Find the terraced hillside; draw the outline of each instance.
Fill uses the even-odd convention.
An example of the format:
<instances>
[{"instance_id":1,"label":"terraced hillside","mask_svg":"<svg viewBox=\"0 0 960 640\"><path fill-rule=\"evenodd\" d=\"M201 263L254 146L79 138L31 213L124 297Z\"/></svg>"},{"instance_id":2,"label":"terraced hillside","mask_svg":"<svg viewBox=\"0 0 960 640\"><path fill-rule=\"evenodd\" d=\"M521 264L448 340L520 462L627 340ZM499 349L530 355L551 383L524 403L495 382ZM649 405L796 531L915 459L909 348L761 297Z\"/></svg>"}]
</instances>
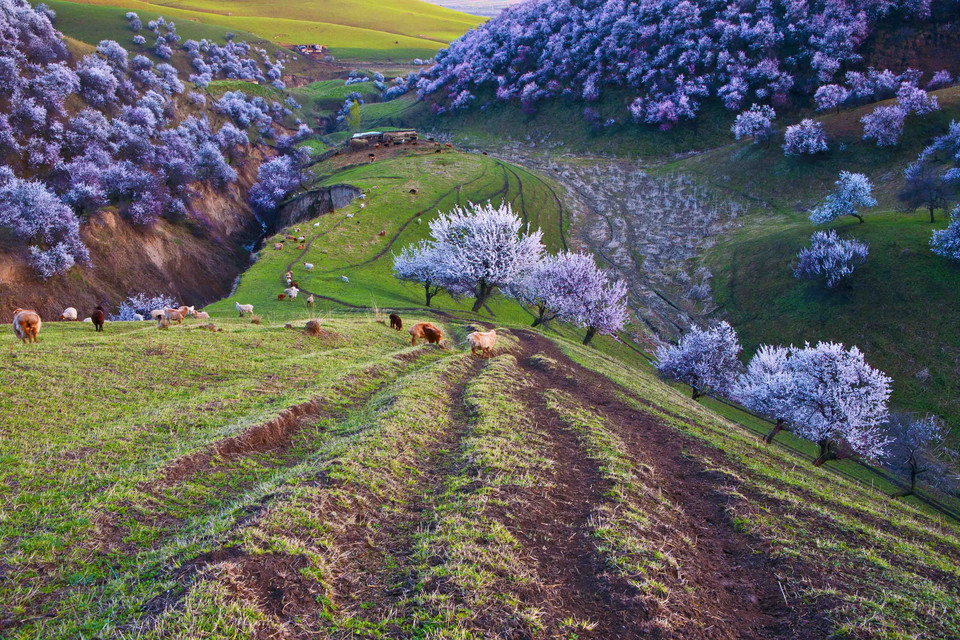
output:
<instances>
[{"instance_id":1,"label":"terraced hillside","mask_svg":"<svg viewBox=\"0 0 960 640\"><path fill-rule=\"evenodd\" d=\"M321 44L329 47L333 55L346 58L411 60L417 57L429 58L447 44L481 22L477 17L418 0L395 0L376 2L369 0L303 0L293 3L255 1L239 3L218 0L180 1L100 0L79 0L78 4L100 7L114 7L112 20L128 11L143 12L143 17L161 14L182 24L196 23L251 33L264 40L281 44ZM59 6L75 3L58 0L54 8L60 10Z\"/></svg>"},{"instance_id":2,"label":"terraced hillside","mask_svg":"<svg viewBox=\"0 0 960 640\"><path fill-rule=\"evenodd\" d=\"M657 381L643 365L521 329L503 328L493 359L481 361L462 347L469 324L439 315L448 339L442 348L409 345L406 336L365 315L325 320L323 336L238 319L214 318L215 332L193 320L162 333L146 323L110 323L101 335L82 323L45 325L39 346L28 348L9 342L0 366L5 380L0 523L0 632L7 638L361 637L476 638L506 633L512 637L824 638L833 631L848 637L952 637L960 633L960 528L826 469L813 469L789 452L760 445L756 437Z\"/></svg>"}]
</instances>

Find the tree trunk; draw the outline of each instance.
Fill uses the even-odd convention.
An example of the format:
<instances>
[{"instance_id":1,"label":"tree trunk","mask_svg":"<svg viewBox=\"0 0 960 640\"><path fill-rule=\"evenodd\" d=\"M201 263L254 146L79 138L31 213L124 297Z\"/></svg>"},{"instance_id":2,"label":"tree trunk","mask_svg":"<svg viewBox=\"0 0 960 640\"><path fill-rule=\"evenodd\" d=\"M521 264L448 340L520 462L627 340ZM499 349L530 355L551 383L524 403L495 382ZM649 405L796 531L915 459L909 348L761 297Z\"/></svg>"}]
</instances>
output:
<instances>
[{"instance_id":1,"label":"tree trunk","mask_svg":"<svg viewBox=\"0 0 960 640\"><path fill-rule=\"evenodd\" d=\"M935 222L934 213L935 210L933 205L931 204L929 207L930 218L930 222L933 223Z\"/></svg>"},{"instance_id":2,"label":"tree trunk","mask_svg":"<svg viewBox=\"0 0 960 640\"><path fill-rule=\"evenodd\" d=\"M435 294L435 292L431 294L431 288L429 282L425 286L425 290L426 306L429 307L431 306L431 301Z\"/></svg>"},{"instance_id":3,"label":"tree trunk","mask_svg":"<svg viewBox=\"0 0 960 640\"><path fill-rule=\"evenodd\" d=\"M593 338L596 332L596 328L591 326L587 328L587 332L583 341L583 345L588 345Z\"/></svg>"},{"instance_id":4,"label":"tree trunk","mask_svg":"<svg viewBox=\"0 0 960 640\"><path fill-rule=\"evenodd\" d=\"M836 457L831 450L829 441L822 441L819 443L820 450L820 454L814 462L814 467L819 467L827 461L837 458Z\"/></svg>"},{"instance_id":5,"label":"tree trunk","mask_svg":"<svg viewBox=\"0 0 960 640\"><path fill-rule=\"evenodd\" d=\"M479 312L482 307L486 302L490 295L493 287L487 285L483 280L477 285L476 299L472 309L473 312Z\"/></svg>"},{"instance_id":6,"label":"tree trunk","mask_svg":"<svg viewBox=\"0 0 960 640\"><path fill-rule=\"evenodd\" d=\"M770 431L764 438L764 443L768 445L771 444L775 437L783 428L784 423L782 419L777 419L775 426Z\"/></svg>"},{"instance_id":7,"label":"tree trunk","mask_svg":"<svg viewBox=\"0 0 960 640\"><path fill-rule=\"evenodd\" d=\"M703 395L701 391L696 387L692 387L692 399L696 400L697 399Z\"/></svg>"},{"instance_id":8,"label":"tree trunk","mask_svg":"<svg viewBox=\"0 0 960 640\"><path fill-rule=\"evenodd\" d=\"M851 214L859 220L859 223L864 223L864 218L859 214Z\"/></svg>"},{"instance_id":9,"label":"tree trunk","mask_svg":"<svg viewBox=\"0 0 960 640\"><path fill-rule=\"evenodd\" d=\"M917 474L917 465L911 462L910 467L910 486L909 490L905 495L911 495L914 493L915 489Z\"/></svg>"}]
</instances>

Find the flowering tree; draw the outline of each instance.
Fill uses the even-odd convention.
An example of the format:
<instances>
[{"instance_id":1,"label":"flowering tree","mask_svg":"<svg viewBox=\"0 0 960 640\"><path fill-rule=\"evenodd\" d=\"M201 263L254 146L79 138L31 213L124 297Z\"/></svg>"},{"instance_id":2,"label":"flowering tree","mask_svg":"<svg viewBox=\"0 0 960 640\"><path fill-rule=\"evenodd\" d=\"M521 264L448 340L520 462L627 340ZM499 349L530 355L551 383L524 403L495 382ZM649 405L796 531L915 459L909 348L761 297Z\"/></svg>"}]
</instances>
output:
<instances>
[{"instance_id":1,"label":"flowering tree","mask_svg":"<svg viewBox=\"0 0 960 640\"><path fill-rule=\"evenodd\" d=\"M863 140L874 139L879 147L894 146L898 143L903 131L904 122L907 112L904 108L898 105L879 106L872 112L863 116L860 121L864 126Z\"/></svg>"},{"instance_id":2,"label":"flowering tree","mask_svg":"<svg viewBox=\"0 0 960 640\"><path fill-rule=\"evenodd\" d=\"M773 122L777 115L771 106L753 104L750 109L738 114L734 124L731 129L737 140L746 137L753 137L755 144L767 141L774 132Z\"/></svg>"},{"instance_id":3,"label":"flowering tree","mask_svg":"<svg viewBox=\"0 0 960 640\"><path fill-rule=\"evenodd\" d=\"M950 222L947 228L942 230L935 230L932 234L930 241L931 248L934 253L953 260L960 261L960 204L952 210Z\"/></svg>"},{"instance_id":4,"label":"flowering tree","mask_svg":"<svg viewBox=\"0 0 960 640\"><path fill-rule=\"evenodd\" d=\"M761 345L747 366L746 372L739 377L732 392L733 397L753 412L775 421L775 427L763 438L766 444L771 443L775 437L787 424L794 411L794 402L797 392L797 378L792 370L789 359L790 349L781 346Z\"/></svg>"},{"instance_id":5,"label":"flowering tree","mask_svg":"<svg viewBox=\"0 0 960 640\"><path fill-rule=\"evenodd\" d=\"M868 245L854 240L841 240L834 230L815 232L811 237L811 246L803 248L797 255L798 264L794 271L795 277L802 279L824 279L827 287L832 289L852 274L856 267L864 263L868 254Z\"/></svg>"},{"instance_id":6,"label":"flowering tree","mask_svg":"<svg viewBox=\"0 0 960 640\"><path fill-rule=\"evenodd\" d=\"M146 318L150 318L150 311L157 309L162 309L175 308L179 306L175 298L165 294L151 295L140 292L129 296L125 301L121 303L116 314L112 315L110 320L119 321L131 321L136 319L136 315Z\"/></svg>"},{"instance_id":7,"label":"flowering tree","mask_svg":"<svg viewBox=\"0 0 960 640\"><path fill-rule=\"evenodd\" d=\"M259 211L264 212L274 211L287 195L297 188L301 181L301 173L294 160L291 156L282 156L261 164L259 168L257 182L250 188L249 197L252 206Z\"/></svg>"},{"instance_id":8,"label":"flowering tree","mask_svg":"<svg viewBox=\"0 0 960 640\"><path fill-rule=\"evenodd\" d=\"M741 349L736 331L724 320L706 331L694 325L689 332L683 336L676 346L663 346L658 349L656 367L661 376L688 384L692 387L692 397L696 399L705 393L718 393L726 396L733 388L739 371L742 367L738 359Z\"/></svg>"},{"instance_id":9,"label":"flowering tree","mask_svg":"<svg viewBox=\"0 0 960 640\"><path fill-rule=\"evenodd\" d=\"M439 262L436 257L436 250L432 243L422 239L418 244L405 246L399 254L394 256L394 274L399 280L418 284L424 288L426 306L431 306L431 300L443 290L442 283L443 276L439 268Z\"/></svg>"},{"instance_id":10,"label":"flowering tree","mask_svg":"<svg viewBox=\"0 0 960 640\"><path fill-rule=\"evenodd\" d=\"M887 426L887 433L891 440L886 460L894 469L905 474L909 480L909 488L904 495L914 494L917 480L924 475L933 475L933 484L940 484L947 474L947 466L945 460L956 457L956 452L949 449L945 442L948 431L944 424L933 416L916 417L902 414L896 414L891 416Z\"/></svg>"},{"instance_id":11,"label":"flowering tree","mask_svg":"<svg viewBox=\"0 0 960 640\"><path fill-rule=\"evenodd\" d=\"M833 109L839 110L842 105L850 96L850 91L842 86L835 84L828 84L818 88L814 95L815 100L819 111L827 111Z\"/></svg>"},{"instance_id":12,"label":"flowering tree","mask_svg":"<svg viewBox=\"0 0 960 640\"><path fill-rule=\"evenodd\" d=\"M824 224L846 215L852 216L858 219L861 224L865 221L859 211L860 207L873 207L877 205L877 201L872 195L873 184L864 174L841 171L838 179L835 183L836 189L826 197L823 203L811 211L809 219L816 224Z\"/></svg>"},{"instance_id":13,"label":"flowering tree","mask_svg":"<svg viewBox=\"0 0 960 640\"><path fill-rule=\"evenodd\" d=\"M430 223L438 263L445 287L455 293L471 292L475 295L474 312L479 311L496 289L514 284L525 272L536 264L543 253L542 234L541 230L523 232L521 219L513 213L509 203L504 203L498 207L489 202L485 204L468 203L466 207L455 207L450 213L441 215Z\"/></svg>"},{"instance_id":14,"label":"flowering tree","mask_svg":"<svg viewBox=\"0 0 960 640\"><path fill-rule=\"evenodd\" d=\"M912 113L921 116L940 109L937 97L929 95L927 92L908 82L904 82L898 91L897 96L897 104L908 114Z\"/></svg>"},{"instance_id":15,"label":"flowering tree","mask_svg":"<svg viewBox=\"0 0 960 640\"><path fill-rule=\"evenodd\" d=\"M828 147L822 124L811 119L804 119L798 124L787 127L783 147L785 154L789 156L812 155L827 151Z\"/></svg>"},{"instance_id":16,"label":"flowering tree","mask_svg":"<svg viewBox=\"0 0 960 640\"><path fill-rule=\"evenodd\" d=\"M6 229L16 237L28 244L32 262L40 275L45 278L67 271L77 262L89 262L89 254L79 235L79 223L72 210L60 200L40 182L33 180L25 180L6 174L0 180L0 228Z\"/></svg>"},{"instance_id":17,"label":"flowering tree","mask_svg":"<svg viewBox=\"0 0 960 640\"><path fill-rule=\"evenodd\" d=\"M790 356L791 368L797 378L793 403L794 408L788 420L792 425L794 434L819 445L819 454L814 463L818 467L828 460L857 455L871 459L883 457L889 443L881 428L888 415L887 405L891 390L892 380L883 373L869 366L865 361L862 353L854 346L847 351L841 343L821 342L814 347L792 348Z\"/></svg>"}]
</instances>

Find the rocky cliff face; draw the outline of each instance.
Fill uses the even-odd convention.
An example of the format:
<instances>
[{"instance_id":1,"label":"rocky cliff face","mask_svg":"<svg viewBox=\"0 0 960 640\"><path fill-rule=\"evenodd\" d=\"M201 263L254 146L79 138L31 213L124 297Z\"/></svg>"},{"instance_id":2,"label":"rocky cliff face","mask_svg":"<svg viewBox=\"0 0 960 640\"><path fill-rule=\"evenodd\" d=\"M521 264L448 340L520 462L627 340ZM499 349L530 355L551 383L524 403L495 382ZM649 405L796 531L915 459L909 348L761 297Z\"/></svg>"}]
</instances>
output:
<instances>
[{"instance_id":1,"label":"rocky cliff face","mask_svg":"<svg viewBox=\"0 0 960 640\"><path fill-rule=\"evenodd\" d=\"M286 226L330 212L345 206L362 194L361 189L344 183L305 192L284 203L281 207L275 224L277 228Z\"/></svg>"}]
</instances>

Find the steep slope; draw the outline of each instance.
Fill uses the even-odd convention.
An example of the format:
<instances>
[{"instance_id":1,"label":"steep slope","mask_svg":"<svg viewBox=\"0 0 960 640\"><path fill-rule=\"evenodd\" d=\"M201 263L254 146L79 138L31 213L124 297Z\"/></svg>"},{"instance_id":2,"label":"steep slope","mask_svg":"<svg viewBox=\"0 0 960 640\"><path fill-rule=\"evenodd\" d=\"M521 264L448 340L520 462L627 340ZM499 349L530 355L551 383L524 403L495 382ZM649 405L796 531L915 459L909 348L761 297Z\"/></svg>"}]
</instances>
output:
<instances>
[{"instance_id":1,"label":"steep slope","mask_svg":"<svg viewBox=\"0 0 960 640\"><path fill-rule=\"evenodd\" d=\"M500 327L501 340L491 360L478 360L460 345L469 325L437 317L451 337L445 348L408 346L404 335L363 316L325 321L323 336L235 319L215 318L215 333L192 321L163 333L141 323L111 323L97 338L87 326L64 323L45 328L39 346L19 349L1 368L20 371L3 392L7 416L32 419L33 429L7 432L0 445L5 461L0 498L10 516L3 521L0 630L9 638L126 637L483 637L497 633L528 637L822 638L837 632L856 637L952 637L958 633L960 527L837 473L848 462L815 469L788 451L759 446L755 436L659 382L633 357L617 358L525 330ZM53 371L111 369L94 396L79 384L46 388ZM66 426L54 408L67 401L77 412Z\"/></svg>"}]
</instances>

